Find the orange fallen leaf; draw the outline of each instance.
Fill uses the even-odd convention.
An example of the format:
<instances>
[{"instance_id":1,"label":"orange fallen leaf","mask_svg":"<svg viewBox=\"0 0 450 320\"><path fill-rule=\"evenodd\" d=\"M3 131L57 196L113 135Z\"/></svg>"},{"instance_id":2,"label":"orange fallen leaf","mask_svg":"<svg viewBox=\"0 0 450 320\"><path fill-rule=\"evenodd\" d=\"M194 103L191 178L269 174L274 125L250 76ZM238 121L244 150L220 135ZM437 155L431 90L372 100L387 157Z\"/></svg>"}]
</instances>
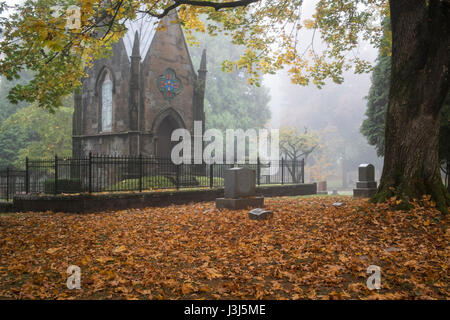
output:
<instances>
[{"instance_id":1,"label":"orange fallen leaf","mask_svg":"<svg viewBox=\"0 0 450 320\"><path fill-rule=\"evenodd\" d=\"M96 260L101 263L105 263L109 261L113 261L114 259L114 258L106 256L103 256L96 259Z\"/></svg>"},{"instance_id":2,"label":"orange fallen leaf","mask_svg":"<svg viewBox=\"0 0 450 320\"><path fill-rule=\"evenodd\" d=\"M194 286L193 288L192 284L188 283L184 283L181 288L182 294L185 295L186 295L193 292L194 290Z\"/></svg>"},{"instance_id":3,"label":"orange fallen leaf","mask_svg":"<svg viewBox=\"0 0 450 320\"><path fill-rule=\"evenodd\" d=\"M127 248L123 245L116 247L113 251L113 253L121 253L127 250Z\"/></svg>"}]
</instances>

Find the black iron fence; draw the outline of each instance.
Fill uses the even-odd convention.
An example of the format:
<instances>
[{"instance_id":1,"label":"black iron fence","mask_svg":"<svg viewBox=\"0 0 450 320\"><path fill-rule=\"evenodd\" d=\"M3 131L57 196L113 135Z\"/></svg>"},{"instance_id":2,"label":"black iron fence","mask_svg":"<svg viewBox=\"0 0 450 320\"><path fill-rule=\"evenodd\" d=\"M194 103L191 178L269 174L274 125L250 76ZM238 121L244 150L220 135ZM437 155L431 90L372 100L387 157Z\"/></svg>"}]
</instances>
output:
<instances>
[{"instance_id":1,"label":"black iron fence","mask_svg":"<svg viewBox=\"0 0 450 320\"><path fill-rule=\"evenodd\" d=\"M195 188L214 188L223 187L224 170L236 166L245 166L256 170L256 185L273 184L289 184L304 183L304 160L293 161L284 159L267 161L259 161L255 164L200 164L192 163L175 165L170 159L138 156L114 156L90 155L84 158L61 158L34 160L26 159L25 170L17 170L9 168L0 171L0 199L8 201L16 194L46 194L98 192L139 191L166 189Z\"/></svg>"}]
</instances>

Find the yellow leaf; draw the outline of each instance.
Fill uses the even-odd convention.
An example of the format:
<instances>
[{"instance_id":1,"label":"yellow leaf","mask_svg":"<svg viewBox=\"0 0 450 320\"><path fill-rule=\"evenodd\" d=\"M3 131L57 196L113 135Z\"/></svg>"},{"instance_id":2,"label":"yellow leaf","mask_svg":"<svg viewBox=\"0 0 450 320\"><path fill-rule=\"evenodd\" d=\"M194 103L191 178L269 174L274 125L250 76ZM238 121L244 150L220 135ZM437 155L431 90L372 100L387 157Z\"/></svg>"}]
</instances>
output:
<instances>
[{"instance_id":1,"label":"yellow leaf","mask_svg":"<svg viewBox=\"0 0 450 320\"><path fill-rule=\"evenodd\" d=\"M194 287L189 283L185 283L184 285L183 283L181 290L184 296L185 295L186 295L194 291Z\"/></svg>"},{"instance_id":2,"label":"yellow leaf","mask_svg":"<svg viewBox=\"0 0 450 320\"><path fill-rule=\"evenodd\" d=\"M127 250L127 249L124 245L120 245L122 246L116 247L113 251L113 253L121 253Z\"/></svg>"},{"instance_id":3,"label":"yellow leaf","mask_svg":"<svg viewBox=\"0 0 450 320\"><path fill-rule=\"evenodd\" d=\"M59 250L61 248L51 248L46 251L46 252L50 254L52 254Z\"/></svg>"},{"instance_id":4,"label":"yellow leaf","mask_svg":"<svg viewBox=\"0 0 450 320\"><path fill-rule=\"evenodd\" d=\"M91 260L92 259L88 256L84 256L81 260L81 263L82 265L86 265L90 264Z\"/></svg>"},{"instance_id":5,"label":"yellow leaf","mask_svg":"<svg viewBox=\"0 0 450 320\"><path fill-rule=\"evenodd\" d=\"M103 256L96 259L96 260L101 263L106 263L106 262L114 260L112 257Z\"/></svg>"},{"instance_id":6,"label":"yellow leaf","mask_svg":"<svg viewBox=\"0 0 450 320\"><path fill-rule=\"evenodd\" d=\"M207 275L207 278L210 280L216 278L221 278L223 275L219 273L216 269L212 268L207 268L205 271Z\"/></svg>"},{"instance_id":7,"label":"yellow leaf","mask_svg":"<svg viewBox=\"0 0 450 320\"><path fill-rule=\"evenodd\" d=\"M203 287L202 285L199 289L200 292L210 292L211 290L211 288L209 286L205 285Z\"/></svg>"}]
</instances>

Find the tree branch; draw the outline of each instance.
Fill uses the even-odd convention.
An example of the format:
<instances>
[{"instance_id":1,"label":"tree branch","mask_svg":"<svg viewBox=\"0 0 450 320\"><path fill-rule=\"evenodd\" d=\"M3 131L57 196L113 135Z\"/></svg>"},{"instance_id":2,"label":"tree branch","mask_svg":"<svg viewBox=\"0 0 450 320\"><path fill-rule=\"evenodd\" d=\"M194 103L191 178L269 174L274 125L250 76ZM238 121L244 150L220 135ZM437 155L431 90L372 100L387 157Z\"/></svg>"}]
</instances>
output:
<instances>
[{"instance_id":1,"label":"tree branch","mask_svg":"<svg viewBox=\"0 0 450 320\"><path fill-rule=\"evenodd\" d=\"M244 7L252 3L258 2L261 0L240 0L229 2L220 2L222 3L197 0L174 0L173 4L166 8L164 10L161 14L156 14L151 12L147 10L143 11L139 10L138 12L148 14L152 16L160 19L164 17L172 10L182 5L186 5L206 7L212 7L217 11L221 9L227 8Z\"/></svg>"}]
</instances>

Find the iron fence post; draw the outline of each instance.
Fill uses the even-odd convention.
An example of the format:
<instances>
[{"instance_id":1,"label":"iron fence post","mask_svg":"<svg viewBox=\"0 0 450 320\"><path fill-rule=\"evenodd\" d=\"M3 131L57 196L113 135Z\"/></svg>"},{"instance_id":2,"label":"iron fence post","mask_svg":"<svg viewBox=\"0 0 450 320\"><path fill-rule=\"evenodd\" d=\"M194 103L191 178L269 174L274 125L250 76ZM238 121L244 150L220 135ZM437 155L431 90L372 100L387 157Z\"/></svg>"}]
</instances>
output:
<instances>
[{"instance_id":1,"label":"iron fence post","mask_svg":"<svg viewBox=\"0 0 450 320\"><path fill-rule=\"evenodd\" d=\"M180 182L179 180L180 176L180 165L176 165L176 189L179 190L179 186Z\"/></svg>"},{"instance_id":2,"label":"iron fence post","mask_svg":"<svg viewBox=\"0 0 450 320\"><path fill-rule=\"evenodd\" d=\"M210 167L210 187L212 190L213 186L213 179L214 175L213 170L213 165L211 162Z\"/></svg>"},{"instance_id":3,"label":"iron fence post","mask_svg":"<svg viewBox=\"0 0 450 320\"><path fill-rule=\"evenodd\" d=\"M142 154L140 154L139 157L139 192L142 192L142 184L143 168L143 161Z\"/></svg>"},{"instance_id":4,"label":"iron fence post","mask_svg":"<svg viewBox=\"0 0 450 320\"><path fill-rule=\"evenodd\" d=\"M25 193L28 194L29 192L29 159L30 158L26 157L25 162L26 167L25 178Z\"/></svg>"},{"instance_id":5,"label":"iron fence post","mask_svg":"<svg viewBox=\"0 0 450 320\"><path fill-rule=\"evenodd\" d=\"M93 153L89 152L88 165L88 192L91 193L92 191L92 154Z\"/></svg>"},{"instance_id":6,"label":"iron fence post","mask_svg":"<svg viewBox=\"0 0 450 320\"><path fill-rule=\"evenodd\" d=\"M259 187L260 183L260 159L258 155L257 160L257 184Z\"/></svg>"},{"instance_id":7,"label":"iron fence post","mask_svg":"<svg viewBox=\"0 0 450 320\"><path fill-rule=\"evenodd\" d=\"M55 155L54 162L55 177L54 181L55 179L54 186L54 192L55 196L57 194L58 184L58 159L57 155Z\"/></svg>"},{"instance_id":8,"label":"iron fence post","mask_svg":"<svg viewBox=\"0 0 450 320\"><path fill-rule=\"evenodd\" d=\"M281 183L283 186L284 182L284 159L282 156L281 161Z\"/></svg>"}]
</instances>

